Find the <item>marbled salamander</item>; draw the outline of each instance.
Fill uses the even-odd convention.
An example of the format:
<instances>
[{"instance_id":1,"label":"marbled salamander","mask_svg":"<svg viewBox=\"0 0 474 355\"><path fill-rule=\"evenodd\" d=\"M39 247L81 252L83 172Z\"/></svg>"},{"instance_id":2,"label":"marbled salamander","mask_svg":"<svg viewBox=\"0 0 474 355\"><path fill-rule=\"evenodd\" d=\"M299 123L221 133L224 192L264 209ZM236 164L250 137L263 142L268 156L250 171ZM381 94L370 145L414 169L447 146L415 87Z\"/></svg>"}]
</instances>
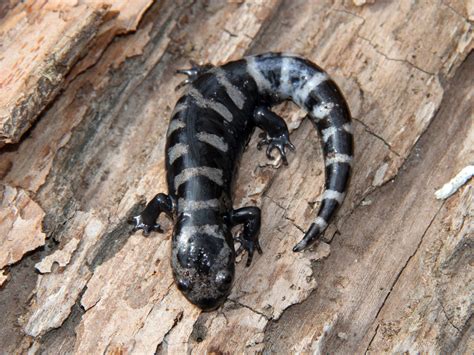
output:
<instances>
[{"instance_id":1,"label":"marbled salamander","mask_svg":"<svg viewBox=\"0 0 474 355\"><path fill-rule=\"evenodd\" d=\"M169 195L161 193L150 201L142 213L134 218L135 227L147 233L154 230L161 231L157 219L162 211L174 219L171 263L176 283L187 299L204 310L213 310L223 303L230 292L234 277L236 251L233 244L237 240L248 253L247 267L251 262L254 250L261 251L258 241L260 226L260 209L256 207L233 208L232 184L241 156L255 128L260 127L265 133L258 146L267 145L267 156L272 160L271 151L276 148L286 164L286 148L295 149L290 141L287 126L283 119L269 109L273 106L288 99L305 109L322 137L326 172L325 189L318 214L303 238L292 250L299 252L317 240L344 199L350 175L353 152L351 116L345 100L337 86L322 69L305 59L294 55L269 53L247 57L218 67L193 65L191 69L177 71L189 77L182 83L189 86L177 103L171 118L167 134L166 153L167 180ZM243 231L234 239L230 228L243 223Z\"/></svg>"}]
</instances>

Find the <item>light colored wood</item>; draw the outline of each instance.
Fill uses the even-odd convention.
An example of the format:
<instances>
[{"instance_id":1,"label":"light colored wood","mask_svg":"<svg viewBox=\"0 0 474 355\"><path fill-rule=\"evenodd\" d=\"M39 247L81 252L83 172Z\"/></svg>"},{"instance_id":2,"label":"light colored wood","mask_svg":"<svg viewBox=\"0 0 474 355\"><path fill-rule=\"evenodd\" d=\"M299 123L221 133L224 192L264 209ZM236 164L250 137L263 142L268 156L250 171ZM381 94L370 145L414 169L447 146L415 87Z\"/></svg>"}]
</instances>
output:
<instances>
[{"instance_id":1,"label":"light colored wood","mask_svg":"<svg viewBox=\"0 0 474 355\"><path fill-rule=\"evenodd\" d=\"M474 67L472 55L447 91L439 111L393 181L369 194L361 205L353 211L341 227L331 246L331 254L323 264L315 270L317 280L324 280L306 302L294 307L267 330L267 336L273 340L271 350L293 350L309 351L320 348L329 351L334 348L340 353L387 352L413 352L468 353L463 336L472 337L471 324L473 291L472 284L472 245L473 239L472 186L465 186L449 200L442 202L435 200L434 191L450 179L469 162L473 155L472 80L464 80ZM452 318L458 329L450 324ZM290 343L285 343L284 338L291 339Z\"/></svg>"},{"instance_id":2,"label":"light colored wood","mask_svg":"<svg viewBox=\"0 0 474 355\"><path fill-rule=\"evenodd\" d=\"M45 214L38 204L28 196L24 190L14 188L10 186L0 186L0 192L2 199L0 206L0 245L2 245L0 252L0 270L19 261L26 253L44 245L46 236L41 230L41 224ZM3 277L0 285L6 280Z\"/></svg>"},{"instance_id":3,"label":"light colored wood","mask_svg":"<svg viewBox=\"0 0 474 355\"><path fill-rule=\"evenodd\" d=\"M126 1L87 0L83 1L73 0L31 0L19 3L11 9L0 24L0 46L2 54L0 58L0 139L0 147L7 143L16 143L32 124L40 113L54 98L61 88L66 75L78 59L86 55L88 48L95 37L107 32L111 40L115 35L135 30L140 18L152 1L148 0L135 0L133 7Z\"/></svg>"},{"instance_id":4,"label":"light colored wood","mask_svg":"<svg viewBox=\"0 0 474 355\"><path fill-rule=\"evenodd\" d=\"M472 160L474 142L472 124L472 58L465 59L473 47L469 5L459 1L269 1L156 2L144 13L150 2L143 1L140 12L125 2L109 5L88 44L88 55L75 63L56 85L65 89L53 99L29 133L13 150L5 146L1 154L0 174L4 183L26 191L45 213L41 218L48 245L1 272L9 276L0 292L0 311L12 328L0 329L0 342L7 351L98 353L267 352L377 353L399 351L420 352L469 352L471 328L473 274L468 262L472 251L472 188L464 186L446 202L434 200L434 192ZM296 254L290 251L316 214L324 179L321 145L311 124L291 103L277 109L287 120L296 149L287 168L266 160L265 153L255 150L256 136L251 140L238 173L235 206L258 205L264 214L260 241L265 254L256 256L249 269L239 260L235 285L229 300L219 311L203 314L185 300L173 284L169 260L171 222L163 219L167 232L146 237L131 232L125 221L156 193L166 190L163 152L168 118L180 93L173 88L183 79L175 75L175 69L188 66L189 59L217 64L246 55L270 50L300 53L317 63L332 75L345 94L354 117L356 153L354 174L347 199L323 240L314 250ZM130 20L112 30L107 26L129 13ZM19 291L22 278L29 282Z\"/></svg>"}]
</instances>

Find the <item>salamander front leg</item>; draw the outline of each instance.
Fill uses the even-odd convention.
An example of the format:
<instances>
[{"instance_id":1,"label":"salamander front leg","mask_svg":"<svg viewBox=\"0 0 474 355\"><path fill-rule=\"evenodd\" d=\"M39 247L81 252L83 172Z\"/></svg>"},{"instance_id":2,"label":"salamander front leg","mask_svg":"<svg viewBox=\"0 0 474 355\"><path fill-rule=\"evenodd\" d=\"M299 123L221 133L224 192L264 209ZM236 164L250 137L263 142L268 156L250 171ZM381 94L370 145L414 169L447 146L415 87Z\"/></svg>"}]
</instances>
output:
<instances>
[{"instance_id":1,"label":"salamander front leg","mask_svg":"<svg viewBox=\"0 0 474 355\"><path fill-rule=\"evenodd\" d=\"M262 250L259 244L258 237L261 221L261 210L257 207L245 207L231 211L229 216L231 227L241 224L245 225L243 229L235 239L241 244L236 254L240 254L243 250L247 250L248 255L246 267L250 266L255 249L260 254L262 254Z\"/></svg>"},{"instance_id":2,"label":"salamander front leg","mask_svg":"<svg viewBox=\"0 0 474 355\"><path fill-rule=\"evenodd\" d=\"M284 120L265 106L258 106L254 112L254 119L257 126L261 128L265 132L261 135L262 139L257 145L257 149L261 149L263 145L268 145L266 152L267 157L272 160L275 158L271 155L271 151L276 148L280 153L282 160L285 165L288 165L285 148L287 147L294 152L295 148L289 138L289 134L287 126Z\"/></svg>"},{"instance_id":3,"label":"salamander front leg","mask_svg":"<svg viewBox=\"0 0 474 355\"><path fill-rule=\"evenodd\" d=\"M135 216L131 222L134 226L134 230L142 229L144 235L148 235L152 231L163 232L160 225L156 222L160 214L164 212L170 217L172 217L173 209L173 204L172 200L167 194L159 193L149 202L141 214L137 216Z\"/></svg>"},{"instance_id":4,"label":"salamander front leg","mask_svg":"<svg viewBox=\"0 0 474 355\"><path fill-rule=\"evenodd\" d=\"M208 64L200 65L195 62L191 60L190 62L191 66L191 68L187 69L180 69L176 71L179 74L183 74L188 76L188 78L181 82L176 88L176 90L178 90L184 86L185 86L191 83L204 73L213 68L213 64Z\"/></svg>"}]
</instances>

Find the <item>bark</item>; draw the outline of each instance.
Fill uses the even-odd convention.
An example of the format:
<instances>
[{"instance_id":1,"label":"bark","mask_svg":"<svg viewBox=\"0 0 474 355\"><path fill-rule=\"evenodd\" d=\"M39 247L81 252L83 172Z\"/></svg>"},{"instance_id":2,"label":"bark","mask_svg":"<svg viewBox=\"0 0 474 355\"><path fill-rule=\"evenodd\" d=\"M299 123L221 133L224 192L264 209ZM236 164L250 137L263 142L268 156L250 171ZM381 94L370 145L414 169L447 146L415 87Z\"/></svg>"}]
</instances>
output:
<instances>
[{"instance_id":1,"label":"bark","mask_svg":"<svg viewBox=\"0 0 474 355\"><path fill-rule=\"evenodd\" d=\"M459 1L227 1L124 1L32 1L0 4L0 93L0 170L2 198L0 216L0 311L4 319L0 334L0 348L7 353L101 353L264 352L371 353L394 352L472 353L473 248L473 197L472 179L446 200L436 200L434 192L474 160L474 135L472 110L474 58L471 54L473 5ZM356 153L350 191L343 206L319 245L298 255L290 251L316 214L324 181L320 141L309 121L290 103L277 108L287 121L297 150L287 167L267 160L264 153L256 150L256 136L251 140L239 170L235 206L258 205L264 217L260 239L264 251L247 269L239 259L236 280L230 299L216 312L202 313L186 301L173 284L169 262L171 223L164 218L166 233L147 236L132 232L125 221L158 192L165 191L164 148L168 117L180 93L173 89L183 78L174 75L177 68L187 67L190 59L217 64L249 54L269 51L293 52L306 56L327 70L344 92L354 117Z\"/></svg>"}]
</instances>

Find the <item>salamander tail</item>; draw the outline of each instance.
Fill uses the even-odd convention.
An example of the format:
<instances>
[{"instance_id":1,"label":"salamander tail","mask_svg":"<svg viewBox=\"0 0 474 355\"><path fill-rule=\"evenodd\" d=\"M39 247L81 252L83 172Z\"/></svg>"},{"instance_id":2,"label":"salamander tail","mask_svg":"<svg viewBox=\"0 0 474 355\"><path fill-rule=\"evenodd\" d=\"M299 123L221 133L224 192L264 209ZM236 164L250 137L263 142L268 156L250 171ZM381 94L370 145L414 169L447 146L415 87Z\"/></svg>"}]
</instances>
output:
<instances>
[{"instance_id":1,"label":"salamander tail","mask_svg":"<svg viewBox=\"0 0 474 355\"><path fill-rule=\"evenodd\" d=\"M345 197L351 173L353 156L353 141L351 115L347 104L339 88L321 68L306 59L297 56L284 54L280 55L270 53L259 56L247 58L247 70L254 79L261 94L270 98L274 96L280 100L290 99L308 112L309 117L315 126L321 138L322 142L325 164L325 189L317 216L301 241L294 247L293 251L301 251L315 242L325 230Z\"/></svg>"}]
</instances>

